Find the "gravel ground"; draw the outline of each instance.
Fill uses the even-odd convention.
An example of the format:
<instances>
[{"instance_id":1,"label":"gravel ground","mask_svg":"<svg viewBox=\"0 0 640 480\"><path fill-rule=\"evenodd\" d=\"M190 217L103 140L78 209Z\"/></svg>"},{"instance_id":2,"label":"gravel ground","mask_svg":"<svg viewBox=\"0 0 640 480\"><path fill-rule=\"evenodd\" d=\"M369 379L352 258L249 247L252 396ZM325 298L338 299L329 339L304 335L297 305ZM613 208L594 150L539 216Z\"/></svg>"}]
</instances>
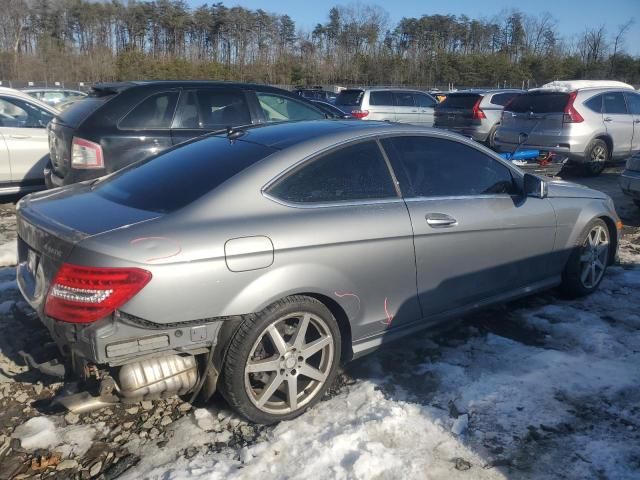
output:
<instances>
[{"instance_id":1,"label":"gravel ground","mask_svg":"<svg viewBox=\"0 0 640 480\"><path fill-rule=\"evenodd\" d=\"M274 436L282 434L278 427L259 427L248 424L229 411L224 401L218 395L204 408L200 405L193 406L178 398L132 405L118 405L88 414L43 414L42 406L63 387L61 383L26 368L18 352L22 350L44 355L50 338L29 307L21 298L15 283L15 267L0 267L0 480L30 478L116 478L122 475L129 478L187 478L193 474L170 476L159 473L145 456L168 450L174 456L166 461L194 462L202 468L204 458L224 454L226 458L241 463L246 460L243 456L251 447L274 441ZM479 339L494 336L528 346L541 346L550 352L563 349L547 340L542 329L532 327L530 322L505 323L506 319L523 309L547 307L557 302L552 292L494 308L467 321L458 329L422 341L429 345L408 356L393 347L348 366L327 396L338 402L364 381L376 376L370 366L377 365L387 373L375 388L386 398L396 398L431 405L446 411L461 434L469 425L460 423L459 418L469 421L469 413L461 411L455 402L443 403L443 389L435 373L416 377L409 364L438 358L460 345L472 345ZM501 468L506 472L520 476L537 470L526 462L534 462L543 440L555 436L561 439L565 429L586 429L603 421L620 426L625 440L640 445L638 426L633 419L625 422L608 411L608 407L594 397L587 401L559 394L567 409L580 409L581 420L567 426L535 426L517 440L517 448L511 448L509 457L499 456L506 447L496 440L485 440L494 453L484 468ZM623 256L635 259L640 253L640 210L618 191L617 178L620 168L609 168L600 177L584 179L567 174L567 178L604 191L613 197L618 211L625 225ZM0 247L15 244L15 206L11 203L0 205ZM543 454L554 456L554 461L563 462L562 442L554 439ZM180 434L181 428L187 424L203 436L185 440ZM457 473L468 471L472 462L458 457L454 462ZM636 389L632 394L636 407L640 396ZM628 415L635 419L639 414L637 407ZM468 478L480 478L471 469ZM640 472L640 451L635 460ZM625 270L618 267L617 276L623 275ZM607 478L606 472L599 476L596 471L594 477ZM27 431L31 425L34 435Z\"/></svg>"}]
</instances>

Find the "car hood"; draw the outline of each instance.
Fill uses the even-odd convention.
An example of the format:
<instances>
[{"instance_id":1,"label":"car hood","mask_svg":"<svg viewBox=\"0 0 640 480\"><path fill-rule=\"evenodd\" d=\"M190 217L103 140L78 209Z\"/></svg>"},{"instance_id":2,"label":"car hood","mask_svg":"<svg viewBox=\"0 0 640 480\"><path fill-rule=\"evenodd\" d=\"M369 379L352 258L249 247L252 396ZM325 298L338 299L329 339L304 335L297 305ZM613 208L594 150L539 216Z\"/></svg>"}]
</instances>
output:
<instances>
[{"instance_id":1,"label":"car hood","mask_svg":"<svg viewBox=\"0 0 640 480\"><path fill-rule=\"evenodd\" d=\"M609 197L603 192L581 185L561 180L547 180L547 196L550 198L578 198L601 199L605 200Z\"/></svg>"}]
</instances>

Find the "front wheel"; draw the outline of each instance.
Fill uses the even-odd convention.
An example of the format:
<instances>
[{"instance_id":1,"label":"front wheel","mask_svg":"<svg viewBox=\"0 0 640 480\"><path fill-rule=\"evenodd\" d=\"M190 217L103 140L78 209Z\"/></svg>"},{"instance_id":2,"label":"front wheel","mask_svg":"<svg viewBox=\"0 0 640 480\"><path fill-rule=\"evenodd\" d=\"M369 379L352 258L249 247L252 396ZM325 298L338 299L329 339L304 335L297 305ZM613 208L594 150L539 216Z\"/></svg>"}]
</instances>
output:
<instances>
[{"instance_id":1,"label":"front wheel","mask_svg":"<svg viewBox=\"0 0 640 480\"><path fill-rule=\"evenodd\" d=\"M222 371L221 393L233 408L249 420L261 424L269 424L294 418L316 403L335 379L340 359L341 342L340 333L336 320L324 304L313 298L301 296L292 296L279 301L257 314L246 318L230 341Z\"/></svg>"},{"instance_id":2,"label":"front wheel","mask_svg":"<svg viewBox=\"0 0 640 480\"><path fill-rule=\"evenodd\" d=\"M583 296L591 293L596 290L603 278L609 263L610 247L610 236L608 228L604 221L600 219L594 219L587 226L579 238L577 244L569 258L563 274L562 288L564 292L571 296Z\"/></svg>"}]
</instances>

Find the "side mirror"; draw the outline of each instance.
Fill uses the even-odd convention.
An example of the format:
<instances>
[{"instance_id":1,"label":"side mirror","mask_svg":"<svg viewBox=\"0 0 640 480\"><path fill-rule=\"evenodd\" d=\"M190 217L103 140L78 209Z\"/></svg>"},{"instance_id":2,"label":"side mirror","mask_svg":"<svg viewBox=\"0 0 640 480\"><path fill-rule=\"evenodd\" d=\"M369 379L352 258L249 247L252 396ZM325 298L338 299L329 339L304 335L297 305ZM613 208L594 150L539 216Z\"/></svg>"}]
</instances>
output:
<instances>
[{"instance_id":1,"label":"side mirror","mask_svg":"<svg viewBox=\"0 0 640 480\"><path fill-rule=\"evenodd\" d=\"M525 173L524 178L524 192L526 196L544 199L547 195L547 185L545 181L541 178L535 175Z\"/></svg>"}]
</instances>

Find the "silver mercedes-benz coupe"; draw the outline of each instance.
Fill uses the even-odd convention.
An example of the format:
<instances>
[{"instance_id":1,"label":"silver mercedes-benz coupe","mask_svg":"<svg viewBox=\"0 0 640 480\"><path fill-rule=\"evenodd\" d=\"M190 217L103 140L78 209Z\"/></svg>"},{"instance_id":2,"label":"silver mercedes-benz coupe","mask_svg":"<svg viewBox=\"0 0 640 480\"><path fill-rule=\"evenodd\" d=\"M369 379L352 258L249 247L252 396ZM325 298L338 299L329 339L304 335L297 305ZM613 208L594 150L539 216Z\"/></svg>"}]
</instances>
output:
<instances>
[{"instance_id":1,"label":"silver mercedes-benz coupe","mask_svg":"<svg viewBox=\"0 0 640 480\"><path fill-rule=\"evenodd\" d=\"M131 402L176 394L208 398L217 388L233 408L252 421L266 424L295 417L318 401L333 381L339 365L388 341L496 302L501 302L558 285L569 295L584 295L596 289L616 255L620 222L608 195L584 187L525 174L478 143L444 131L388 123L323 120L254 127L201 137L104 178L32 195L18 204L19 262L17 273L19 287L51 333L68 364L90 390L60 400L63 405L80 411L118 401Z\"/></svg>"}]
</instances>

